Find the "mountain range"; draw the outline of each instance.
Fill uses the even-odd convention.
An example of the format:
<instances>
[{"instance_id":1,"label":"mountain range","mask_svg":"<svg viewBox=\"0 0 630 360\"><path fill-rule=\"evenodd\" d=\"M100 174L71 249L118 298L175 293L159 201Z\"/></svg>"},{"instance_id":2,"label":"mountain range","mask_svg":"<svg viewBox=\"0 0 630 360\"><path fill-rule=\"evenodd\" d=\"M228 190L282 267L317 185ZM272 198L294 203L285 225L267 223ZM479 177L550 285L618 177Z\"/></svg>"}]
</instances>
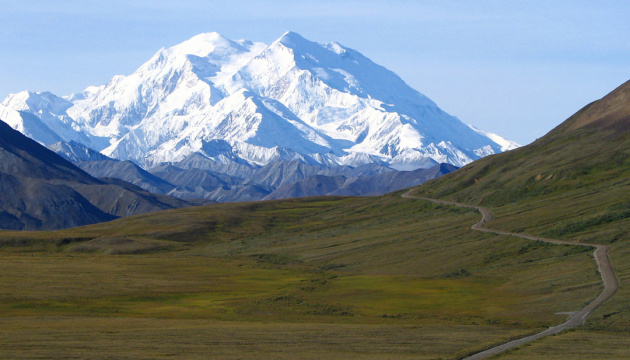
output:
<instances>
[{"instance_id":1,"label":"mountain range","mask_svg":"<svg viewBox=\"0 0 630 360\"><path fill-rule=\"evenodd\" d=\"M455 166L448 164L439 164L427 169L419 169L411 171L397 171L380 164L365 164L360 166L307 164L298 160L278 161L259 167L242 164L238 167L216 168L211 160L208 167L203 164L210 160L203 158L191 165L184 162L172 164L162 164L147 170L128 160L114 160L76 143L59 143L53 144L49 148L91 175L98 178L117 178L138 186L152 193L169 195L188 200L201 199L222 202L249 201L296 197L327 195L346 195L353 196L378 195L404 188L414 186L456 170Z\"/></svg>"},{"instance_id":2,"label":"mountain range","mask_svg":"<svg viewBox=\"0 0 630 360\"><path fill-rule=\"evenodd\" d=\"M475 129L441 110L434 102L410 87L394 73L373 62L358 52L337 43L321 44L312 42L293 32L288 32L269 45L243 40L233 41L215 33L200 34L180 44L159 50L152 58L128 76L115 76L108 84L88 87L85 91L62 97L46 92L39 93L26 91L8 97L0 104L0 117L13 128L47 146L60 142L74 142L114 159L131 161L147 169L166 163L171 164L185 161L191 157L209 160L218 166L235 165L264 166L273 162L297 160L307 164L357 166L374 163L400 170L429 168L439 163L449 163L459 167L481 157L511 149L517 145L498 136Z\"/></svg>"}]
</instances>

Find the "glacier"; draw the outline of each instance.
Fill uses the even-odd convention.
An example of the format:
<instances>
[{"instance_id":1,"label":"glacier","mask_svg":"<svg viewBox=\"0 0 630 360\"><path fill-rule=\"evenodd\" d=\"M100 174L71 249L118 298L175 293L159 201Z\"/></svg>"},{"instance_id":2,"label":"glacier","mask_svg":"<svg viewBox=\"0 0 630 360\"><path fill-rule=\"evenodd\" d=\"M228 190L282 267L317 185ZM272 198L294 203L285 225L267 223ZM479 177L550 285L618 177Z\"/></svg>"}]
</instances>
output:
<instances>
[{"instance_id":1,"label":"glacier","mask_svg":"<svg viewBox=\"0 0 630 360\"><path fill-rule=\"evenodd\" d=\"M394 73L375 63L357 51L337 43L321 44L307 40L295 32L287 32L271 44L228 39L217 33L203 33L172 47L162 49L130 75L113 77L109 83L63 97L46 92L39 93L26 91L9 96L0 105L0 117L15 129L45 145L60 142L77 143L119 160L130 160L146 168L183 161L192 156L202 156L218 163L263 166L276 161L299 161L309 164L357 166L370 163L382 164L400 170L428 168L440 162L462 166L478 158L516 148L518 144L470 126L443 111L431 100L412 88Z\"/></svg>"}]
</instances>

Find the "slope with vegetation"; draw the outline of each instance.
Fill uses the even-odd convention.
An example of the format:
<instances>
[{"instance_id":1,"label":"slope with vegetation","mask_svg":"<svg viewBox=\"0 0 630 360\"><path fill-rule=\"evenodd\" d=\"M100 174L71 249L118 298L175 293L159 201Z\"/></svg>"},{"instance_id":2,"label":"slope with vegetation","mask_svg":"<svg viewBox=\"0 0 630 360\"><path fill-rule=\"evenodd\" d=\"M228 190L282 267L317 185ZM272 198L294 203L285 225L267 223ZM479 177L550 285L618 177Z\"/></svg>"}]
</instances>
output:
<instances>
[{"instance_id":1,"label":"slope with vegetation","mask_svg":"<svg viewBox=\"0 0 630 360\"><path fill-rule=\"evenodd\" d=\"M630 82L626 82L603 98L586 106L548 134L530 145L510 152L482 159L453 173L419 188L417 194L469 203L490 206L497 216L491 227L505 230L588 243L611 245L610 256L621 283L619 293L597 311L584 329L578 330L578 334L565 334L541 341L550 351L549 356L561 356L567 346L564 339L593 336L599 339L599 345L588 342L576 343L576 353L582 351L590 357L609 346L629 346L630 314L627 304L630 293L627 286L630 275L630 199L628 195L630 191ZM536 358L542 349L536 344L536 351L525 348L504 358Z\"/></svg>"}]
</instances>

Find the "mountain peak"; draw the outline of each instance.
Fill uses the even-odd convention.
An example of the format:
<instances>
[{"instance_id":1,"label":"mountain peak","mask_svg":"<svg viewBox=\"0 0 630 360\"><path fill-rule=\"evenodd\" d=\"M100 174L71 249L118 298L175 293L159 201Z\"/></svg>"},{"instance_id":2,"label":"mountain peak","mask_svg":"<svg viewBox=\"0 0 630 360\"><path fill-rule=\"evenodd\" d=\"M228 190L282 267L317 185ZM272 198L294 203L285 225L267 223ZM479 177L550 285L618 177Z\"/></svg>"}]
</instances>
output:
<instances>
[{"instance_id":1,"label":"mountain peak","mask_svg":"<svg viewBox=\"0 0 630 360\"><path fill-rule=\"evenodd\" d=\"M305 38L298 33L290 30L288 31L286 31L279 39L280 41L285 40L306 40Z\"/></svg>"},{"instance_id":2,"label":"mountain peak","mask_svg":"<svg viewBox=\"0 0 630 360\"><path fill-rule=\"evenodd\" d=\"M2 103L4 105L18 111L27 111L35 109L50 111L56 113L62 113L73 104L72 103L49 92L22 91L18 93L9 95Z\"/></svg>"},{"instance_id":3,"label":"mountain peak","mask_svg":"<svg viewBox=\"0 0 630 360\"><path fill-rule=\"evenodd\" d=\"M299 34L292 31L288 31L282 35L276 42L284 45L290 48L293 48L305 46L312 46L317 44L305 38Z\"/></svg>"},{"instance_id":4,"label":"mountain peak","mask_svg":"<svg viewBox=\"0 0 630 360\"><path fill-rule=\"evenodd\" d=\"M184 44L189 42L194 43L209 43L218 44L231 42L233 41L229 39L217 32L210 32L206 33L202 33L194 36L188 40L180 44Z\"/></svg>"},{"instance_id":5,"label":"mountain peak","mask_svg":"<svg viewBox=\"0 0 630 360\"><path fill-rule=\"evenodd\" d=\"M240 44L229 39L216 32L210 32L208 33L203 33L195 36L187 40L168 49L172 52L180 54L193 55L204 57L213 52L219 49L231 49L244 50Z\"/></svg>"}]
</instances>

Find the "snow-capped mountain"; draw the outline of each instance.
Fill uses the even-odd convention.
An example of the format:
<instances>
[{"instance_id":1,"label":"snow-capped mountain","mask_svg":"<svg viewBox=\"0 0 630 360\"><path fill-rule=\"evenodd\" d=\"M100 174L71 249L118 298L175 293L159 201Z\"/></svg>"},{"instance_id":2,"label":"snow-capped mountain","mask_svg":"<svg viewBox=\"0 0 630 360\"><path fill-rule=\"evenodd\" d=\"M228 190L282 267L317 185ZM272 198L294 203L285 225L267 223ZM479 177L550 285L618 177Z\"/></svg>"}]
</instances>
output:
<instances>
[{"instance_id":1,"label":"snow-capped mountain","mask_svg":"<svg viewBox=\"0 0 630 360\"><path fill-rule=\"evenodd\" d=\"M161 163L181 161L192 155L202 155L217 162L263 165L279 160L297 160L313 164L357 166L366 163L382 163L398 169L427 168L437 163L446 162L459 166L481 157L513 148L517 145L498 136L474 129L441 110L434 102L410 87L394 73L376 64L356 51L336 43L322 45L305 39L296 33L288 32L270 45L243 40L232 41L216 33L201 34L170 48L162 49L130 76L115 76L108 84L62 98L49 93L24 92L9 96L0 107L0 116L14 128L46 145L61 141L75 141L114 158L133 161L148 167Z\"/></svg>"}]
</instances>

